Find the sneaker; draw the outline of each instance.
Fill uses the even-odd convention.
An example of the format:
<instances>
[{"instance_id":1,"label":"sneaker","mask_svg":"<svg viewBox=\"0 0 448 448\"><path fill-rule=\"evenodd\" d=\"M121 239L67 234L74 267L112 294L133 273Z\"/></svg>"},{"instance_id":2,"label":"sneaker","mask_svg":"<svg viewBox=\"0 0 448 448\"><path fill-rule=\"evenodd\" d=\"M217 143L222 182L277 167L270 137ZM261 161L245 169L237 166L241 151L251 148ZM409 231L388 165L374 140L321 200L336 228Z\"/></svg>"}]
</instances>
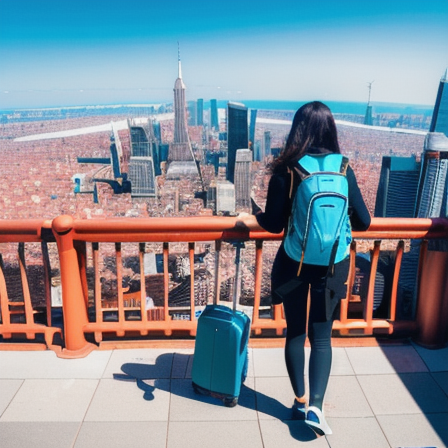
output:
<instances>
[{"instance_id":1,"label":"sneaker","mask_svg":"<svg viewBox=\"0 0 448 448\"><path fill-rule=\"evenodd\" d=\"M328 425L323 415L322 411L318 408L314 406L310 406L307 411L306 416L305 422L311 427L320 435L327 435L332 434L332 430Z\"/></svg>"},{"instance_id":2,"label":"sneaker","mask_svg":"<svg viewBox=\"0 0 448 448\"><path fill-rule=\"evenodd\" d=\"M292 409L292 416L294 420L305 420L306 414L306 404L304 403L298 402L295 398L294 403Z\"/></svg>"}]
</instances>

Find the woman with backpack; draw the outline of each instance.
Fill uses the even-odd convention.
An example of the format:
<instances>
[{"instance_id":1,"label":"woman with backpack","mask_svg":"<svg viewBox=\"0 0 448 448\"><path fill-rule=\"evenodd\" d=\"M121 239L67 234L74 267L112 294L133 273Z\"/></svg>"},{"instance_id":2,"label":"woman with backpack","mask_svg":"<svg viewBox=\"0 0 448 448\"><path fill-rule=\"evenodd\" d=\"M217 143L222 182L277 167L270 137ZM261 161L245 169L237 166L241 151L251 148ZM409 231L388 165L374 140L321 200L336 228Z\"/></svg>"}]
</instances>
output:
<instances>
[{"instance_id":1,"label":"woman with backpack","mask_svg":"<svg viewBox=\"0 0 448 448\"><path fill-rule=\"evenodd\" d=\"M283 303L287 328L286 334L285 355L286 366L295 396L292 412L293 418L303 420L320 435L332 433L323 415L323 401L330 373L332 358L331 337L333 320L337 318L340 300L346 296L349 265L349 247L351 239L351 228L364 231L369 227L371 218L365 204L353 171L345 158L341 156L334 119L329 107L315 100L300 107L295 114L290 132L283 150L270 166L272 174L269 184L265 210L252 215L245 213L239 215L236 225L243 225L252 230L265 230L272 233L286 232L274 261L271 276L272 300L274 304ZM302 233L294 227L304 225L305 218L300 218L298 224L294 224L293 217L312 207L294 200L300 184L305 185L314 165L327 165L327 160L335 160L341 168L340 176L345 184L345 192L337 192L325 198L317 194L312 206L321 207L309 217L310 225L306 224L305 241L309 238L307 233L315 229L319 235L320 213L337 209L337 198L342 198L342 206L346 202L345 221L339 227L335 221L331 226L336 234L325 239L335 238L325 262L317 264L311 252L318 256L316 249L305 248L294 253L298 243L294 242L292 232ZM309 383L309 396L307 405L304 377L305 353L304 347L307 334L307 328L311 348L308 377ZM307 187L308 191L314 189L313 185L326 185L327 178ZM307 299L310 290L310 309L307 323ZM328 202L318 204L321 198Z\"/></svg>"}]
</instances>

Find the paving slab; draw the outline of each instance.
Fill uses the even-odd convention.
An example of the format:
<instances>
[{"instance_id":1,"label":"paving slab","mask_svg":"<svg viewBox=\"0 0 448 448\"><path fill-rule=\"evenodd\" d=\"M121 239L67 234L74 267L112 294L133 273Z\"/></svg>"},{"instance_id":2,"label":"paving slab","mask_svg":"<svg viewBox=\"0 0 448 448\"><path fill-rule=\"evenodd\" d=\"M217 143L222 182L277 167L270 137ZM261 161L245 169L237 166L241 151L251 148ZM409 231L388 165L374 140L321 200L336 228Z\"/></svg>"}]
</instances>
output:
<instances>
[{"instance_id":1,"label":"paving slab","mask_svg":"<svg viewBox=\"0 0 448 448\"><path fill-rule=\"evenodd\" d=\"M294 393L288 377L262 377L255 379L256 399L258 413L258 417L260 420L265 419L288 420L292 419L292 412L291 408L294 401Z\"/></svg>"},{"instance_id":2,"label":"paving slab","mask_svg":"<svg viewBox=\"0 0 448 448\"><path fill-rule=\"evenodd\" d=\"M208 396L195 393L191 384L191 380L172 380L171 385L170 421L187 421L191 422L196 421L244 421L257 420L254 385L253 384L253 378L247 378L245 384L242 388L238 401L238 405L232 408L226 407L221 400Z\"/></svg>"},{"instance_id":3,"label":"paving slab","mask_svg":"<svg viewBox=\"0 0 448 448\"><path fill-rule=\"evenodd\" d=\"M171 374L171 378L182 379L186 378L188 373L190 363L192 363L193 359L193 353L173 353L173 361Z\"/></svg>"},{"instance_id":4,"label":"paving slab","mask_svg":"<svg viewBox=\"0 0 448 448\"><path fill-rule=\"evenodd\" d=\"M429 370L433 372L448 371L448 347L443 348L435 350L422 347L415 344L414 347L417 352L422 359L428 367Z\"/></svg>"},{"instance_id":5,"label":"paving slab","mask_svg":"<svg viewBox=\"0 0 448 448\"><path fill-rule=\"evenodd\" d=\"M333 432L333 434L327 436L331 448L390 448L388 441L384 434L380 425L375 417L368 417L362 418L358 417L342 418L330 418L326 419Z\"/></svg>"},{"instance_id":6,"label":"paving slab","mask_svg":"<svg viewBox=\"0 0 448 448\"><path fill-rule=\"evenodd\" d=\"M428 412L448 412L448 399L430 373L408 373L410 374L378 375L369 375L359 376L358 380L371 407L375 415L406 414L416 414Z\"/></svg>"},{"instance_id":7,"label":"paving slab","mask_svg":"<svg viewBox=\"0 0 448 448\"><path fill-rule=\"evenodd\" d=\"M408 415L382 415L377 417L384 433L392 447L431 447L444 448L448 446L448 413L440 413L426 415L422 414Z\"/></svg>"},{"instance_id":8,"label":"paving slab","mask_svg":"<svg viewBox=\"0 0 448 448\"><path fill-rule=\"evenodd\" d=\"M23 380L19 379L16 380L12 379L10 380L0 380L0 416L1 416L18 391L23 383Z\"/></svg>"},{"instance_id":9,"label":"paving slab","mask_svg":"<svg viewBox=\"0 0 448 448\"><path fill-rule=\"evenodd\" d=\"M254 375L258 377L271 377L288 376L288 375L285 363L284 350L283 348L266 348L262 349L253 350L253 357Z\"/></svg>"},{"instance_id":10,"label":"paving slab","mask_svg":"<svg viewBox=\"0 0 448 448\"><path fill-rule=\"evenodd\" d=\"M141 379L170 378L173 365L174 353L179 351L160 349L128 349L124 350L115 350L112 354L104 372L103 378L113 378L119 375L129 375Z\"/></svg>"},{"instance_id":11,"label":"paving slab","mask_svg":"<svg viewBox=\"0 0 448 448\"><path fill-rule=\"evenodd\" d=\"M264 448L291 448L302 447L323 448L327 448L330 446L326 438L318 436L311 428L302 421L282 421L273 419L269 420L263 419L265 420L260 420L260 429Z\"/></svg>"},{"instance_id":12,"label":"paving slab","mask_svg":"<svg viewBox=\"0 0 448 448\"><path fill-rule=\"evenodd\" d=\"M84 422L81 427L80 431L75 443L74 448L122 448L126 447L133 448L158 448L165 447L166 443L168 422Z\"/></svg>"},{"instance_id":13,"label":"paving slab","mask_svg":"<svg viewBox=\"0 0 448 448\"><path fill-rule=\"evenodd\" d=\"M81 423L69 422L33 422L19 421L17 422L0 422L0 445L5 448L72 448Z\"/></svg>"},{"instance_id":14,"label":"paving slab","mask_svg":"<svg viewBox=\"0 0 448 448\"><path fill-rule=\"evenodd\" d=\"M421 372L427 372L428 369L413 346L388 346L386 347L349 347L345 349L354 371L358 375L385 374L394 373Z\"/></svg>"},{"instance_id":15,"label":"paving slab","mask_svg":"<svg viewBox=\"0 0 448 448\"><path fill-rule=\"evenodd\" d=\"M168 439L167 448L197 448L202 447L225 448L235 447L254 448L263 448L263 445L259 428L257 421L241 421L237 420L229 421L199 421L190 422L176 421L170 422L168 433Z\"/></svg>"},{"instance_id":16,"label":"paving slab","mask_svg":"<svg viewBox=\"0 0 448 448\"><path fill-rule=\"evenodd\" d=\"M84 358L72 359L68 359L58 358L54 352L49 351L22 351L18 352L10 351L0 351L0 378L5 379L16 379L20 378L25 379L57 379L62 378L93 379L97 379L101 378L108 363L112 353L111 351L94 351Z\"/></svg>"},{"instance_id":17,"label":"paving slab","mask_svg":"<svg viewBox=\"0 0 448 448\"><path fill-rule=\"evenodd\" d=\"M83 419L97 387L99 380L75 379L29 379L24 381L14 398L0 418L0 421L45 422L45 421L60 422L81 422Z\"/></svg>"},{"instance_id":18,"label":"paving slab","mask_svg":"<svg viewBox=\"0 0 448 448\"><path fill-rule=\"evenodd\" d=\"M164 379L139 381L120 381L112 379L102 379L99 384L85 417L85 421L113 421L130 422L168 421L170 398L170 387L168 379Z\"/></svg>"},{"instance_id":19,"label":"paving slab","mask_svg":"<svg viewBox=\"0 0 448 448\"><path fill-rule=\"evenodd\" d=\"M345 348L339 347L332 347L332 363L330 375L340 376L341 375L354 375L355 373L352 366L346 350Z\"/></svg>"},{"instance_id":20,"label":"paving slab","mask_svg":"<svg viewBox=\"0 0 448 448\"><path fill-rule=\"evenodd\" d=\"M346 418L361 417L371 417L373 414L371 407L358 381L357 377L353 376L330 376L326 394L324 400L324 411L327 417L342 417Z\"/></svg>"},{"instance_id":21,"label":"paving slab","mask_svg":"<svg viewBox=\"0 0 448 448\"><path fill-rule=\"evenodd\" d=\"M436 372L432 373L432 376L447 396L448 396L448 371L446 372Z\"/></svg>"}]
</instances>

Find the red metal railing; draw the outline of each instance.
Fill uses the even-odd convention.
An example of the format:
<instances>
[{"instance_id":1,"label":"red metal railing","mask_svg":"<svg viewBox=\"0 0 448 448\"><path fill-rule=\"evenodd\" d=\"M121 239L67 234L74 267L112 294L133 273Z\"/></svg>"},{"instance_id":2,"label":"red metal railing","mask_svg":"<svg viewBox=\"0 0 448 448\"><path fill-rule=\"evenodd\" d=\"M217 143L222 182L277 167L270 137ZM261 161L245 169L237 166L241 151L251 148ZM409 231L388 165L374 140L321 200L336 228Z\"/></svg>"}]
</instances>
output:
<instances>
[{"instance_id":1,"label":"red metal railing","mask_svg":"<svg viewBox=\"0 0 448 448\"><path fill-rule=\"evenodd\" d=\"M18 301L9 299L4 270L3 260L0 253L0 309L1 313L0 334L5 339L10 339L14 335L25 335L27 340L34 340L38 334L43 335L47 347L57 352L61 352L61 346L54 343L55 334L62 334L61 329L52 326L51 319L50 286L50 272L47 245L43 238L43 233L51 233L51 222L40 220L12 220L10 221L0 221L0 243L18 243L17 261L20 274L22 299ZM41 243L41 248L43 271L43 280L45 291L46 313L46 324L35 323L35 311L32 305L31 294L26 273L25 250L25 243ZM31 345L22 344L2 345L1 349L31 348Z\"/></svg>"},{"instance_id":2,"label":"red metal railing","mask_svg":"<svg viewBox=\"0 0 448 448\"><path fill-rule=\"evenodd\" d=\"M281 305L274 306L271 317L260 317L264 243L268 241L279 241L282 236L261 232L249 232L235 228L236 218L220 217L165 218L133 219L129 218L86 220L78 220L68 216L60 216L51 221L0 221L0 242L34 242L45 243L44 239L54 238L57 244L61 278L64 324L63 347L56 346L52 340L59 329L51 327L51 314L47 320L47 326L35 324L32 318L31 293L24 294L27 311L25 322L10 324L11 308L3 275L0 276L0 294L2 318L0 332L4 341L18 334L24 334L29 338L38 333L44 334L47 346L63 357L80 357L97 348L106 337L138 341L149 335L162 335L167 337L177 334L196 335L195 295L196 291L194 263L196 245L211 241L214 246L214 296L219 298L222 279L222 242L246 241L253 245L247 253L253 253L253 288L252 335L271 334L282 335L285 327ZM354 299L352 289L355 278L355 265L356 243L351 248L351 268L348 280L348 294L341 304L341 318L334 323L334 329L343 335L354 334L370 335L376 332L394 333L397 329L404 330L409 334L417 330L426 344L431 345L431 322L445 305L447 289L444 272L432 269L434 254L428 255L425 244L421 245L419 274L424 273L424 282L433 285L432 294L438 296L418 304L416 319L397 321L396 316L398 283L405 239L447 238L448 234L448 219L373 218L369 231L353 233L357 241L370 241L371 269L366 302L362 307L362 317L351 318L349 310ZM169 261L170 245L180 243L188 245L189 275L189 301L185 320L173 319L169 305L170 285ZM395 240L395 262L389 313L387 318L373 318L374 282L381 246L388 240ZM144 269L145 244L160 244L164 270L160 275L163 285L163 294L158 305L148 309L146 303L147 287ZM102 262L100 251L101 246L112 242L114 246L111 257L115 259L116 277L116 297L106 305L102 294L100 266ZM123 286L123 245L138 242L139 290L130 293ZM27 283L23 280L23 289L27 290ZM11 344L16 349L20 349L21 345ZM114 315L112 321L104 316ZM23 270L21 278L27 278ZM51 224L52 234L47 231Z\"/></svg>"}]
</instances>

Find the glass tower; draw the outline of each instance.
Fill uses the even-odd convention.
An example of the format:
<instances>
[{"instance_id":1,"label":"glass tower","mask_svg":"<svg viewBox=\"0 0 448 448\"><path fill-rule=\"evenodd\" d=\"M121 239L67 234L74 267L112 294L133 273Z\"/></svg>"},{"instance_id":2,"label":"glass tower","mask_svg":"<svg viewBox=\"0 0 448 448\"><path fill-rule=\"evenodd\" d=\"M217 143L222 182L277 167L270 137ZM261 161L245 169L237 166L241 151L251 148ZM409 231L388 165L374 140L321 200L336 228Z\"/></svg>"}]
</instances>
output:
<instances>
[{"instance_id":1,"label":"glass tower","mask_svg":"<svg viewBox=\"0 0 448 448\"><path fill-rule=\"evenodd\" d=\"M215 99L211 99L210 101L211 115L211 128L214 128L215 130L219 130L218 113L217 104L217 100Z\"/></svg>"},{"instance_id":2,"label":"glass tower","mask_svg":"<svg viewBox=\"0 0 448 448\"><path fill-rule=\"evenodd\" d=\"M430 132L442 132L448 137L448 68L440 81L431 123L430 128Z\"/></svg>"},{"instance_id":3,"label":"glass tower","mask_svg":"<svg viewBox=\"0 0 448 448\"><path fill-rule=\"evenodd\" d=\"M228 158L226 179L233 183L234 181L234 176L236 156L236 151L239 149L248 149L248 109L243 104L228 102L227 119L228 145Z\"/></svg>"}]
</instances>

